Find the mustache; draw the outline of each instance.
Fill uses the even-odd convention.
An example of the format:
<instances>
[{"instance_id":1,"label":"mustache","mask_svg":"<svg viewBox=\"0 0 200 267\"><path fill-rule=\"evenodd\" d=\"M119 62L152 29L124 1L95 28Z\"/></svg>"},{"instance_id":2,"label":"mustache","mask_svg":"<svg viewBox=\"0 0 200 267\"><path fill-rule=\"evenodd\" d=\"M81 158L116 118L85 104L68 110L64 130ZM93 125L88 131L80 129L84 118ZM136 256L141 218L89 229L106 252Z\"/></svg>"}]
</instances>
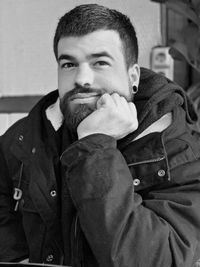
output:
<instances>
[{"instance_id":1,"label":"mustache","mask_svg":"<svg viewBox=\"0 0 200 267\"><path fill-rule=\"evenodd\" d=\"M78 85L73 88L73 89L68 92L66 92L62 99L63 102L69 101L71 97L72 98L75 95L79 93L95 93L101 96L102 95L106 92L106 89L99 89L92 87L86 87Z\"/></svg>"}]
</instances>

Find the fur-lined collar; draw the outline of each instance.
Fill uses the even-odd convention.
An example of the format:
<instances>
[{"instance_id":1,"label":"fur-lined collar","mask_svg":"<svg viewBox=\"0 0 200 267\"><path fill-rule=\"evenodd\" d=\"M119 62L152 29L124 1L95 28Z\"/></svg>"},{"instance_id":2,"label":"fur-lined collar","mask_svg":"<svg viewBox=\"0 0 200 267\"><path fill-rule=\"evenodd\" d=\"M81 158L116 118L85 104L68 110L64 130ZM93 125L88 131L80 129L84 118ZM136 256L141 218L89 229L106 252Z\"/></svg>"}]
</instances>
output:
<instances>
[{"instance_id":1,"label":"fur-lined collar","mask_svg":"<svg viewBox=\"0 0 200 267\"><path fill-rule=\"evenodd\" d=\"M64 119L63 115L60 109L60 99L58 98L56 102L48 107L46 110L46 114L47 118L51 123L53 127L55 130L56 131L61 127ZM138 139L150 133L155 132L161 132L167 128L171 123L172 119L172 114L170 113L168 113L164 115L158 120L153 123L133 140L133 141Z\"/></svg>"}]
</instances>

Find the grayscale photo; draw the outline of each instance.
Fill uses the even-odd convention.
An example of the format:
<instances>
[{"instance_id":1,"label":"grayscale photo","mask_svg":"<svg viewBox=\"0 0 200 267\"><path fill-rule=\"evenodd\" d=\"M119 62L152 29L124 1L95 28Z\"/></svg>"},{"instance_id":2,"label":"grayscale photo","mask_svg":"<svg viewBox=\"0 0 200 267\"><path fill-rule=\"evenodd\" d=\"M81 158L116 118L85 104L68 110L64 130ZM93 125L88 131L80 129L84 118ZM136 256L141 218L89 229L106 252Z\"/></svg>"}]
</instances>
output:
<instances>
[{"instance_id":1,"label":"grayscale photo","mask_svg":"<svg viewBox=\"0 0 200 267\"><path fill-rule=\"evenodd\" d=\"M0 267L51 267L55 266L76 267L200 267L200 45L200 0L23 0L0 0Z\"/></svg>"}]
</instances>

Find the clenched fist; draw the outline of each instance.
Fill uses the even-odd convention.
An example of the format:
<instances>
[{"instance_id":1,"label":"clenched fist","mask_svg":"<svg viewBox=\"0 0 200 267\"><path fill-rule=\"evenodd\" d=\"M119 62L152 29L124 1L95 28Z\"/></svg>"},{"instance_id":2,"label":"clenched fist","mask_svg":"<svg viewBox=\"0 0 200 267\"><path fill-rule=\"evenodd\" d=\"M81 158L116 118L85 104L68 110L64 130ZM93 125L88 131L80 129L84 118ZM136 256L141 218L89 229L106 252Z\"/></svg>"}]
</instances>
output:
<instances>
[{"instance_id":1,"label":"clenched fist","mask_svg":"<svg viewBox=\"0 0 200 267\"><path fill-rule=\"evenodd\" d=\"M97 133L105 134L113 137L118 140L124 137L138 128L137 112L134 103L128 101L123 97L116 93L111 94L105 93L98 99L97 104L97 109L88 116L78 125L77 130L78 138L80 139L86 136Z\"/></svg>"}]
</instances>

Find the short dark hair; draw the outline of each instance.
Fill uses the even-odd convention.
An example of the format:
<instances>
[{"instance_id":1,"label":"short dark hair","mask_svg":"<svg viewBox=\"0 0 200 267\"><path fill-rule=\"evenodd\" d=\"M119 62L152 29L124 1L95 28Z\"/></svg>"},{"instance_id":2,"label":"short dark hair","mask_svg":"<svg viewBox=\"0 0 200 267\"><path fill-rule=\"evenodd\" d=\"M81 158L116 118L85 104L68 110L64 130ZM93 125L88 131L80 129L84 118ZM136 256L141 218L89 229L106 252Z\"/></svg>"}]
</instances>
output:
<instances>
[{"instance_id":1,"label":"short dark hair","mask_svg":"<svg viewBox=\"0 0 200 267\"><path fill-rule=\"evenodd\" d=\"M71 36L82 36L93 32L100 29L111 30L118 32L123 45L124 54L126 62L127 68L138 61L138 43L136 33L134 27L131 22L129 18L125 15L116 10L107 8L107 7L95 4L86 4L84 5L80 5L76 7L70 11L60 18L55 34L54 39L54 51L56 59L58 59L58 53L57 49L59 40L64 37Z\"/></svg>"}]
</instances>

